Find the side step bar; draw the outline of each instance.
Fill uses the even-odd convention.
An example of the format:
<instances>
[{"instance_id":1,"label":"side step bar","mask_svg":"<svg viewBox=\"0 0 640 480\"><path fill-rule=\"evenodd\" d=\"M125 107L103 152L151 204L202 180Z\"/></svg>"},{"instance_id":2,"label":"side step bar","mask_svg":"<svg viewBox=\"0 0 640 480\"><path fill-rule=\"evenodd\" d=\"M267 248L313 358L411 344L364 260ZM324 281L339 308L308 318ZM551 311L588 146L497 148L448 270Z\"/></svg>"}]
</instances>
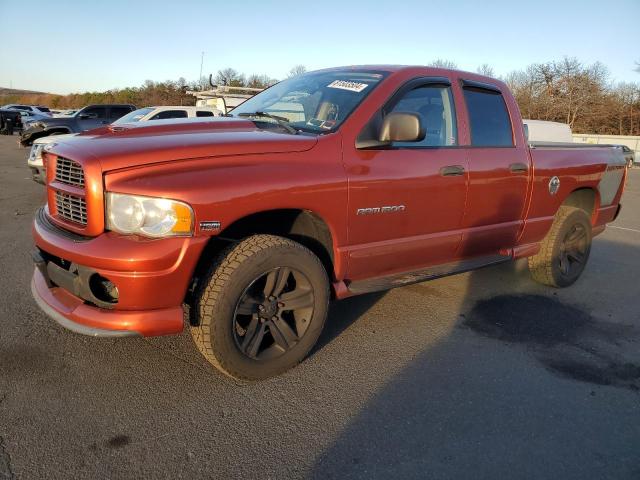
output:
<instances>
[{"instance_id":1,"label":"side step bar","mask_svg":"<svg viewBox=\"0 0 640 480\"><path fill-rule=\"evenodd\" d=\"M394 288L465 272L488 266L495 265L509 261L513 258L511 255L491 255L462 261L439 265L415 271L401 273L359 281L347 282L347 291L352 295L388 290Z\"/></svg>"}]
</instances>

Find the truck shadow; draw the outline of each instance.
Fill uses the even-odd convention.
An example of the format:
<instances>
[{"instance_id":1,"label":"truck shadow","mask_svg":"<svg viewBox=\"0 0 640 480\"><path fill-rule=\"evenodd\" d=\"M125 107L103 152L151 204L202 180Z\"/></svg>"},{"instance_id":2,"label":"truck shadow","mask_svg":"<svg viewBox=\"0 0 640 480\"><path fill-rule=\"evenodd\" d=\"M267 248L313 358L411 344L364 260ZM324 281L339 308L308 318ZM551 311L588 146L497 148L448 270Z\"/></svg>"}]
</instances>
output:
<instances>
[{"instance_id":1,"label":"truck shadow","mask_svg":"<svg viewBox=\"0 0 640 480\"><path fill-rule=\"evenodd\" d=\"M561 302L556 298L539 295L516 294L498 296L478 301L467 315L459 328L467 328L480 335L507 344L516 344L525 346L541 365L553 374L589 383L627 388L634 391L640 390L640 364L631 363L619 352L631 349L640 337L639 325L612 323L598 320L582 309Z\"/></svg>"},{"instance_id":2,"label":"truck shadow","mask_svg":"<svg viewBox=\"0 0 640 480\"><path fill-rule=\"evenodd\" d=\"M322 333L310 354L312 356L325 347L349 328L378 302L385 296L387 292L376 292L348 298L343 300L332 302L326 322Z\"/></svg>"},{"instance_id":3,"label":"truck shadow","mask_svg":"<svg viewBox=\"0 0 640 480\"><path fill-rule=\"evenodd\" d=\"M513 478L515 471L518 478L592 478L597 477L632 478L640 472L637 402L640 389L640 310L632 306L637 304L637 279L628 259L639 258L638 246L597 238L584 276L570 289L556 290L533 283L523 260L471 272L458 318L449 335L434 345L428 345L372 397L330 447L316 461L311 478ZM607 275L616 277L616 305L607 312L598 308L597 294L609 299L611 292L599 286L607 283ZM427 285L414 285L405 289L432 295Z\"/></svg>"}]
</instances>

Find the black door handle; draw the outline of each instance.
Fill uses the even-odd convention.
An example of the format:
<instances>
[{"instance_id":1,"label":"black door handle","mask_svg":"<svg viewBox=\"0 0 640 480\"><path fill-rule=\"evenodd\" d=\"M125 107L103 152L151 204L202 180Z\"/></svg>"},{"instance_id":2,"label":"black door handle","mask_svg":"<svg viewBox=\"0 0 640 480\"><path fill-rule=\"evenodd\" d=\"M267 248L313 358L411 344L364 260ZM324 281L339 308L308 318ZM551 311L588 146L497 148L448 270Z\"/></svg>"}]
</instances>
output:
<instances>
[{"instance_id":1,"label":"black door handle","mask_svg":"<svg viewBox=\"0 0 640 480\"><path fill-rule=\"evenodd\" d=\"M510 166L510 171L513 173L526 173L528 169L527 165L523 163L512 163Z\"/></svg>"},{"instance_id":2,"label":"black door handle","mask_svg":"<svg viewBox=\"0 0 640 480\"><path fill-rule=\"evenodd\" d=\"M451 166L446 166L441 168L440 171L441 176L458 176L463 175L465 170L463 166L459 165L449 165Z\"/></svg>"}]
</instances>

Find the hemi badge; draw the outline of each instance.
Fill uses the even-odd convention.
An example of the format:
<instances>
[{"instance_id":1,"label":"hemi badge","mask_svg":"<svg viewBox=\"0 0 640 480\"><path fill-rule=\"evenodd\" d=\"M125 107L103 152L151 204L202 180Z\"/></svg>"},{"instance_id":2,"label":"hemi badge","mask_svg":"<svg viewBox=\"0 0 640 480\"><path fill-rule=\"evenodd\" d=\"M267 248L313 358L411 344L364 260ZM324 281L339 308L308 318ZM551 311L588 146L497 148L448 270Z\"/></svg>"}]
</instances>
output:
<instances>
[{"instance_id":1,"label":"hemi badge","mask_svg":"<svg viewBox=\"0 0 640 480\"><path fill-rule=\"evenodd\" d=\"M215 231L220 230L221 226L221 222L217 221L203 221L201 222L200 223L200 230L203 231Z\"/></svg>"}]
</instances>

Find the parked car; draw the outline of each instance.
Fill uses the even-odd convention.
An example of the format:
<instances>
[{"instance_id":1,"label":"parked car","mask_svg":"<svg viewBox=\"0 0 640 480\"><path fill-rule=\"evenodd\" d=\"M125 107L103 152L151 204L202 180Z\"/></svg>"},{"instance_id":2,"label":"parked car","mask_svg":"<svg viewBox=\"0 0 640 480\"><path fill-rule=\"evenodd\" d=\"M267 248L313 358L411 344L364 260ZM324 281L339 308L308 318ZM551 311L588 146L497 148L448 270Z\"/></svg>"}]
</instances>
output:
<instances>
[{"instance_id":1,"label":"parked car","mask_svg":"<svg viewBox=\"0 0 640 480\"><path fill-rule=\"evenodd\" d=\"M9 104L0 108L5 109L18 110L23 111L40 114L47 116L51 116L50 110L48 107L40 106L27 105L17 104Z\"/></svg>"},{"instance_id":2,"label":"parked car","mask_svg":"<svg viewBox=\"0 0 640 480\"><path fill-rule=\"evenodd\" d=\"M4 109L0 109L0 134L7 135L12 135L14 131L20 131L22 128L22 124L21 115L19 111L15 110Z\"/></svg>"},{"instance_id":3,"label":"parked car","mask_svg":"<svg viewBox=\"0 0 640 480\"><path fill-rule=\"evenodd\" d=\"M635 154L633 150L631 150L628 146L624 145L620 145L618 146L622 151L625 159L629 168L633 168L635 159Z\"/></svg>"},{"instance_id":4,"label":"parked car","mask_svg":"<svg viewBox=\"0 0 640 480\"><path fill-rule=\"evenodd\" d=\"M159 107L148 107L136 110L124 116L112 123L112 125L118 125L126 123L151 121L152 120L190 118L199 117L201 118L219 116L223 113L217 109L212 107L168 106L163 106ZM48 136L39 138L33 141L28 158L28 165L31 170L33 180L44 185L46 172L43 160L43 151L46 145L63 139L74 134L55 134Z\"/></svg>"},{"instance_id":5,"label":"parked car","mask_svg":"<svg viewBox=\"0 0 640 480\"><path fill-rule=\"evenodd\" d=\"M25 129L29 128L33 123L51 118L50 115L37 112L33 112L21 110L19 110L23 127Z\"/></svg>"},{"instance_id":6,"label":"parked car","mask_svg":"<svg viewBox=\"0 0 640 480\"><path fill-rule=\"evenodd\" d=\"M44 150L46 146L52 144L57 141L60 141L66 137L70 137L76 134L53 134L48 136L38 138L32 143L27 160L27 164L31 171L33 180L38 183L45 184L46 178L46 167L44 163Z\"/></svg>"},{"instance_id":7,"label":"parked car","mask_svg":"<svg viewBox=\"0 0 640 480\"><path fill-rule=\"evenodd\" d=\"M220 116L224 113L215 107L205 106L158 106L154 107L146 107L135 110L115 121L114 124L119 124L143 121L186 118Z\"/></svg>"},{"instance_id":8,"label":"parked car","mask_svg":"<svg viewBox=\"0 0 640 480\"><path fill-rule=\"evenodd\" d=\"M131 105L114 104L112 105L90 105L78 111L75 115L67 117L54 117L32 123L29 128L23 130L20 141L23 146L30 146L35 139L53 134L77 133L109 124L130 112L135 110L135 106Z\"/></svg>"},{"instance_id":9,"label":"parked car","mask_svg":"<svg viewBox=\"0 0 640 480\"><path fill-rule=\"evenodd\" d=\"M476 74L426 67L375 66L328 69L289 78L242 103L226 117L121 124L64 138L48 150L47 206L37 212L32 232L37 247L32 292L39 307L53 319L74 332L97 336L149 336L181 333L186 315L195 344L206 359L230 377L259 380L281 373L299 363L315 344L324 326L330 300L383 290L524 257L536 282L563 288L576 282L587 265L592 239L617 217L627 169L620 148L527 142L516 101L504 82Z\"/></svg>"}]
</instances>

